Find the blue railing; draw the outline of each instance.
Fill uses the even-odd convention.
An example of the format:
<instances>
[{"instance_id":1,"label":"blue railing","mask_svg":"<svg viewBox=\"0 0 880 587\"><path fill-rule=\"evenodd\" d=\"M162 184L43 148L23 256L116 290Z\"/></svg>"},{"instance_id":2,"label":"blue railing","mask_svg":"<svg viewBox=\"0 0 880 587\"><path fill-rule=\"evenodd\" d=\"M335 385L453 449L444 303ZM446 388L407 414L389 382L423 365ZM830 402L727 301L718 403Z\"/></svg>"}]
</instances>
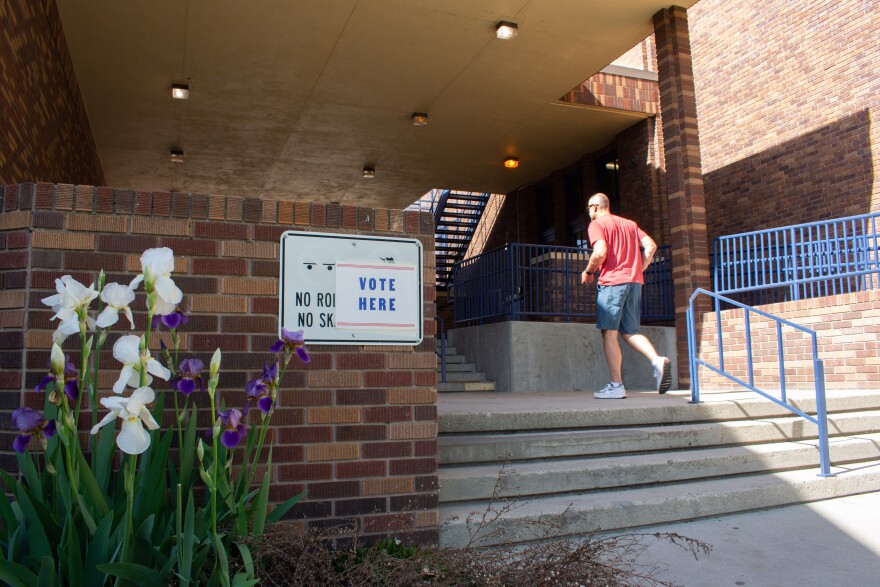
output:
<instances>
[{"instance_id":1,"label":"blue railing","mask_svg":"<svg viewBox=\"0 0 880 587\"><path fill-rule=\"evenodd\" d=\"M513 243L457 263L453 273L453 298L456 324L540 318L558 318L567 321L596 319L596 288L580 284L580 276L588 261L590 251L583 248L551 246ZM645 284L642 294L642 322L674 321L674 309L670 246L659 247L651 265L645 273Z\"/></svg>"},{"instance_id":2,"label":"blue railing","mask_svg":"<svg viewBox=\"0 0 880 587\"><path fill-rule=\"evenodd\" d=\"M880 286L880 236L878 232L880 213L874 213L720 237L715 239L712 260L715 291L754 305L826 296L874 289Z\"/></svg>"},{"instance_id":3,"label":"blue railing","mask_svg":"<svg viewBox=\"0 0 880 587\"><path fill-rule=\"evenodd\" d=\"M815 331L748 306L732 299L698 287L690 297L687 313L687 327L692 394L692 403L699 403L699 376L698 367L704 367L766 398L817 425L819 441L821 476L831 476L825 391L824 363L818 357L817 335ZM815 417L808 414L788 403L785 376L785 351L782 330L783 325L798 331L809 337L811 345L817 413ZM767 319L775 323L780 390L778 399L768 392L757 388L755 382L751 328L751 318L753 314ZM748 381L744 381L725 370L724 347L721 312L722 303L739 308L743 310ZM714 299L717 340L718 365L712 365L697 356L694 301L699 295L706 295Z\"/></svg>"}]
</instances>

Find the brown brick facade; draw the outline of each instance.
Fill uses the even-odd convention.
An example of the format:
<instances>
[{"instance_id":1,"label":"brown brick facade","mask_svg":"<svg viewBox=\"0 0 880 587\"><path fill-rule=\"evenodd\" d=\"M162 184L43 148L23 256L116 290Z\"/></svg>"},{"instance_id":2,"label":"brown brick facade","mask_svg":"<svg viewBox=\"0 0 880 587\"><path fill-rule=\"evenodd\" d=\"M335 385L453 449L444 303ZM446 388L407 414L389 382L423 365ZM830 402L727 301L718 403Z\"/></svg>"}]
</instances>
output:
<instances>
[{"instance_id":1,"label":"brown brick facade","mask_svg":"<svg viewBox=\"0 0 880 587\"><path fill-rule=\"evenodd\" d=\"M820 298L762 306L761 310L817 332L818 357L824 364L827 390L852 389L857 386L872 388L880 387L880 298L875 290ZM750 318L750 333L752 346L754 385L763 390L778 390L780 383L776 323L751 313ZM788 325L782 327L786 387L794 389L812 389L814 380L810 337ZM746 329L742 309L721 311L725 368L728 373L748 382ZM708 313L703 316L697 356L718 367L717 330L715 313ZM700 385L705 389L722 389L736 387L733 383L704 368L700 368Z\"/></svg>"},{"instance_id":2,"label":"brown brick facade","mask_svg":"<svg viewBox=\"0 0 880 587\"><path fill-rule=\"evenodd\" d=\"M0 3L0 66L0 126L3 130L3 146L0 150L0 184L27 181L43 181L103 184L104 177L54 0L10 0Z\"/></svg>"},{"instance_id":3,"label":"brown brick facade","mask_svg":"<svg viewBox=\"0 0 880 587\"><path fill-rule=\"evenodd\" d=\"M146 248L167 246L175 249L175 281L184 292L184 309L191 319L181 330L183 356L200 358L207 364L216 347L223 348L221 392L230 406L244 403L244 383L259 376L277 332L279 236L287 229L335 232L350 224L356 233L420 238L427 259L434 259L431 215L303 202L292 203L224 196L118 190L79 185L22 184L3 187L0 220L0 463L7 471L16 469L11 452L10 412L21 404L42 407L43 395L32 390L45 373L54 326L51 310L39 301L54 292L54 279L68 273L88 285L103 267L110 281L129 282L140 270L139 256ZM309 497L291 515L318 526L355 521L370 534L397 534L425 540L437 538L436 385L433 264L425 263L425 340L418 346L311 346L312 362L306 366L294 359L283 379L278 408L273 417L273 460L271 500L281 501L305 489ZM116 363L106 351L123 330L115 329L105 345L103 389L108 390L115 378ZM145 308L142 290L132 308ZM70 352L78 345L72 336L63 348ZM137 327L143 328L144 314L136 311ZM161 331L151 342L169 341Z\"/></svg>"},{"instance_id":4,"label":"brown brick facade","mask_svg":"<svg viewBox=\"0 0 880 587\"><path fill-rule=\"evenodd\" d=\"M880 110L880 64L877 41L880 36L880 3L858 0L781 2L701 0L688 11L697 101L699 105L702 158L710 237L880 210L880 126L877 121Z\"/></svg>"}]
</instances>

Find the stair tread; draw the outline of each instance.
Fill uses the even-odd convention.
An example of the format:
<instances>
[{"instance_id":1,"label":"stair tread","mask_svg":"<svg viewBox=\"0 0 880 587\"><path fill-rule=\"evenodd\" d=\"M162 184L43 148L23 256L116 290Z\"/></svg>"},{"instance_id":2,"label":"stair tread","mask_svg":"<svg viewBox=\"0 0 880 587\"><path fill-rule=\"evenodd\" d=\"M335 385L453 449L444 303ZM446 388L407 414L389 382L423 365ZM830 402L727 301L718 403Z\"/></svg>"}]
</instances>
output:
<instances>
[{"instance_id":1,"label":"stair tread","mask_svg":"<svg viewBox=\"0 0 880 587\"><path fill-rule=\"evenodd\" d=\"M574 430L562 432L531 432L490 435L477 434L443 435L438 438L438 456L440 464L447 466L481 463L494 463L505 459L509 462L521 462L534 459L565 458L603 454L663 449L697 448L707 446L719 446L741 442L773 442L817 436L816 426L795 415L781 417L726 422L722 425L716 422L691 423L691 424ZM832 437L847 434L857 434L880 430L880 410L829 414L829 432Z\"/></svg>"},{"instance_id":2,"label":"stair tread","mask_svg":"<svg viewBox=\"0 0 880 587\"><path fill-rule=\"evenodd\" d=\"M535 521L542 519L554 519L560 523L561 535L582 535L601 530L626 529L663 523L838 497L880 489L880 460L870 460L853 466L831 467L838 476L826 478L818 477L816 468L730 478L709 479L673 484L575 494L560 495L521 501L492 524L503 540L489 540L486 544L518 542L542 538L534 533ZM463 502L452 504L441 504L441 546L461 545L467 542L468 536L466 521L473 512L483 512L485 502Z\"/></svg>"},{"instance_id":3,"label":"stair tread","mask_svg":"<svg viewBox=\"0 0 880 587\"><path fill-rule=\"evenodd\" d=\"M499 465L480 465L445 467L440 470L440 502L488 499L496 492L501 497L535 496L628 487L636 485L677 482L724 476L749 474L819 466L818 439L796 441L694 449L694 450L602 457L589 459L542 461L509 465L506 484L499 489L495 487L499 474ZM880 459L880 434L865 434L855 437L840 437L829 440L831 462L839 464L856 461Z\"/></svg>"}]
</instances>

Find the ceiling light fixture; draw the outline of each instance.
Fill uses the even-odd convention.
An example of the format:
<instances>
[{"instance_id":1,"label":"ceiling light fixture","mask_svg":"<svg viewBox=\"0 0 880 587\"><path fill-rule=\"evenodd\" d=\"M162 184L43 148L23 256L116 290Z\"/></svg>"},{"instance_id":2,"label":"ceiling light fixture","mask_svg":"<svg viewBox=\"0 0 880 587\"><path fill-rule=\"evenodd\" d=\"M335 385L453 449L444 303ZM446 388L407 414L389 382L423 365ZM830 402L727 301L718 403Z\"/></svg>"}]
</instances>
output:
<instances>
[{"instance_id":1,"label":"ceiling light fixture","mask_svg":"<svg viewBox=\"0 0 880 587\"><path fill-rule=\"evenodd\" d=\"M519 166L518 158L512 157L507 157L504 161L504 167L509 169L513 169Z\"/></svg>"},{"instance_id":2,"label":"ceiling light fixture","mask_svg":"<svg viewBox=\"0 0 880 587\"><path fill-rule=\"evenodd\" d=\"M362 171L363 171L363 178L368 179L374 179L375 175L375 169L372 167L364 167Z\"/></svg>"},{"instance_id":3,"label":"ceiling light fixture","mask_svg":"<svg viewBox=\"0 0 880 587\"><path fill-rule=\"evenodd\" d=\"M413 126L426 126L428 123L428 114L423 112L413 112L411 118Z\"/></svg>"},{"instance_id":4,"label":"ceiling light fixture","mask_svg":"<svg viewBox=\"0 0 880 587\"><path fill-rule=\"evenodd\" d=\"M184 160L184 151L177 149L175 149L170 151L171 162L176 163L182 163Z\"/></svg>"},{"instance_id":5,"label":"ceiling light fixture","mask_svg":"<svg viewBox=\"0 0 880 587\"><path fill-rule=\"evenodd\" d=\"M517 36L518 30L517 24L505 21L499 21L496 26L496 38L503 40L508 40Z\"/></svg>"},{"instance_id":6,"label":"ceiling light fixture","mask_svg":"<svg viewBox=\"0 0 880 587\"><path fill-rule=\"evenodd\" d=\"M172 98L177 99L182 99L184 100L189 98L189 86L186 84L172 84Z\"/></svg>"}]
</instances>

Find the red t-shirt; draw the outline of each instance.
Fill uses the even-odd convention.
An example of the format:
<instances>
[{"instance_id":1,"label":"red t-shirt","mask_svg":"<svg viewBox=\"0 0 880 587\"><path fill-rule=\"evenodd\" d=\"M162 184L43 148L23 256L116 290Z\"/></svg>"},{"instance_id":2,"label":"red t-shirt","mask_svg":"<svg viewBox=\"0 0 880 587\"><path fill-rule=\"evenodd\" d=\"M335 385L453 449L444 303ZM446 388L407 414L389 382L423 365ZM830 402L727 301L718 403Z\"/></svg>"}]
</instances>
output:
<instances>
[{"instance_id":1,"label":"red t-shirt","mask_svg":"<svg viewBox=\"0 0 880 587\"><path fill-rule=\"evenodd\" d=\"M622 285L628 283L637 283L644 284L642 265L641 239L647 235L634 221L610 214L598 217L589 224L588 231L589 239L592 247L599 240L604 240L607 245L607 255L601 267L601 271L598 283L602 285Z\"/></svg>"}]
</instances>

